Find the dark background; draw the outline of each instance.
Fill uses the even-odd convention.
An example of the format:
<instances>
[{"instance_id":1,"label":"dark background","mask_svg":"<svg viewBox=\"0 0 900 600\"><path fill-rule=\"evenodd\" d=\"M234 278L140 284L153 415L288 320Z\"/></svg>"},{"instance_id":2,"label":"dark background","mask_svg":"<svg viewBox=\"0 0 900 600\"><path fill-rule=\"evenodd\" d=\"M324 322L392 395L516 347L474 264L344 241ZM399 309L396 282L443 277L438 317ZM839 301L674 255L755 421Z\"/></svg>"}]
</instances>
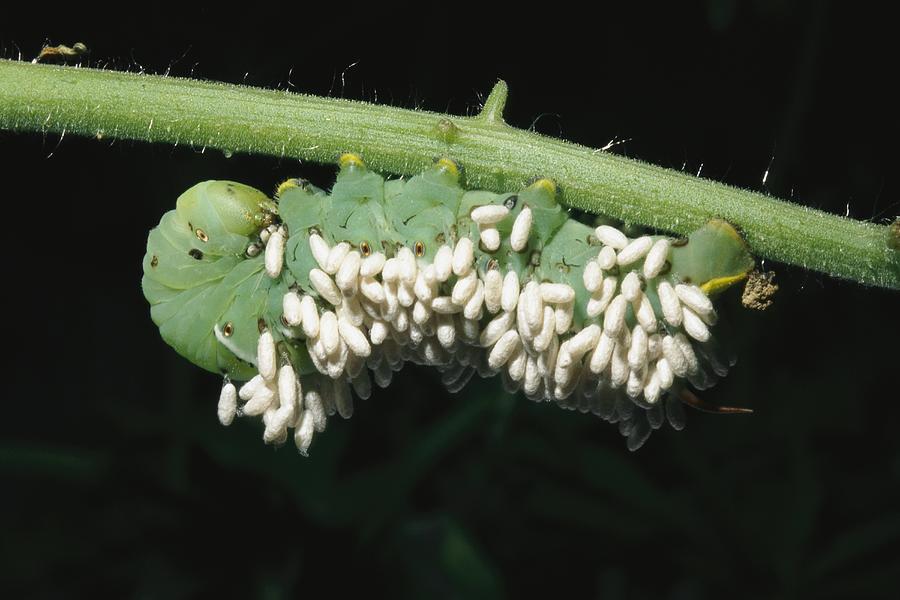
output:
<instances>
[{"instance_id":1,"label":"dark background","mask_svg":"<svg viewBox=\"0 0 900 600\"><path fill-rule=\"evenodd\" d=\"M0 580L6 597L113 596L175 598L220 595L271 598L364 591L367 596L450 598L547 596L617 598L856 598L892 596L900 586L900 466L897 295L774 264L782 288L774 308L763 314L740 310L733 294L722 309L729 321L715 330L741 357L731 375L703 397L712 403L754 407L753 416L716 416L690 412L686 431L661 430L638 453L628 453L616 429L595 418L506 396L497 382L477 382L455 397L445 394L433 372L406 368L390 388L359 404L352 421L332 420L307 457L263 445L258 419L221 428L214 414L220 379L178 358L160 339L138 285L146 234L186 187L208 178L235 179L269 191L284 177L301 174L327 187L334 169L297 162L126 142L5 133L0 133L4 239L3 330L7 352L0 418ZM771 194L835 213L882 222L897 215L896 95L897 55L892 20L857 3L712 0L666 8L640 3L569 7L518 5L500 18L446 3L420 6L411 12L345 4L284 9L253 2L240 13L123 5L105 12L82 3L5 13L0 33L1 56L33 58L45 41L91 46L91 64L284 88L461 114L473 113L498 76L510 83L509 123L598 147L618 138L617 152Z\"/></svg>"}]
</instances>

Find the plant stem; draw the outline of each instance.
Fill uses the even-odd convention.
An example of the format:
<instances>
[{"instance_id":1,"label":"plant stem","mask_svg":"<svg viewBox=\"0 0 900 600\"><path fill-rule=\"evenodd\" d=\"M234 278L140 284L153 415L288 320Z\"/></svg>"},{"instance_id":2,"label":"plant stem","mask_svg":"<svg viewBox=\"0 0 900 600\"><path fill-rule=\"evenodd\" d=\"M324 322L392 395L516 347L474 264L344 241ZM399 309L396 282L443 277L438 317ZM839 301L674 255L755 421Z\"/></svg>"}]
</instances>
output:
<instances>
[{"instance_id":1,"label":"plant stem","mask_svg":"<svg viewBox=\"0 0 900 600\"><path fill-rule=\"evenodd\" d=\"M889 227L845 218L747 191L508 126L502 116L508 89L502 81L494 88L481 114L474 117L459 117L358 102L188 79L25 63L0 60L0 130L69 133L107 138L141 140L225 151L264 154L317 162L332 162L341 151L357 151L374 170L405 175L417 174L437 156L447 156L464 165L468 186L508 192L537 176L555 179L563 189L562 201L572 207L679 234L687 234L713 217L722 217L739 228L756 255L866 284L900 289L900 252L889 245Z\"/></svg>"}]
</instances>

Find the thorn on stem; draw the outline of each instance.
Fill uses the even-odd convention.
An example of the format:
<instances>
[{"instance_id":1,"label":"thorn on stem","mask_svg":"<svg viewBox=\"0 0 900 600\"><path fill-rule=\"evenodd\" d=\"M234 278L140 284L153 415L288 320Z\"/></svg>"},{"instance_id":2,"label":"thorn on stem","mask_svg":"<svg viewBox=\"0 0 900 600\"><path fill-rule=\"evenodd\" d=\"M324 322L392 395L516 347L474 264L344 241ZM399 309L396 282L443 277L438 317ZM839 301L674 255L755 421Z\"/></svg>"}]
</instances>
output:
<instances>
[{"instance_id":1,"label":"thorn on stem","mask_svg":"<svg viewBox=\"0 0 900 600\"><path fill-rule=\"evenodd\" d=\"M498 80L494 86L483 106L481 111L476 118L491 124L505 124L503 115L508 95L508 87L504 80Z\"/></svg>"}]
</instances>

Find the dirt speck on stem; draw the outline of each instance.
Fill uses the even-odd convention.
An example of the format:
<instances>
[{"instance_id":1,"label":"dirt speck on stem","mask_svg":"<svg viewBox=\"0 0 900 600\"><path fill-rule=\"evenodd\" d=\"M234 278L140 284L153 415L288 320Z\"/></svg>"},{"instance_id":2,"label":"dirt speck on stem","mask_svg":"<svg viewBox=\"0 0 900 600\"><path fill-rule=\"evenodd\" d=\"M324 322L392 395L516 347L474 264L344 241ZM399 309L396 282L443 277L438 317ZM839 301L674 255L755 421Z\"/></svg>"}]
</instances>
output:
<instances>
[{"instance_id":1,"label":"dirt speck on stem","mask_svg":"<svg viewBox=\"0 0 900 600\"><path fill-rule=\"evenodd\" d=\"M773 302L773 297L780 287L774 282L775 274L773 271L765 272L754 270L750 274L744 288L742 296L742 303L744 307L755 310L765 310L771 306Z\"/></svg>"}]
</instances>

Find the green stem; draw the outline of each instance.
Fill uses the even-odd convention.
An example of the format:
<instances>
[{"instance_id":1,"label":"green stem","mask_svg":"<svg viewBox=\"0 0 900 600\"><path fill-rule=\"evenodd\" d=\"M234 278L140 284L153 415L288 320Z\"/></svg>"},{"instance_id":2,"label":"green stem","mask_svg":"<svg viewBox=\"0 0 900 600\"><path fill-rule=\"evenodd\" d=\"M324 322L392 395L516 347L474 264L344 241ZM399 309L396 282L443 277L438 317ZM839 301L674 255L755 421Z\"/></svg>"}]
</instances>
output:
<instances>
[{"instance_id":1,"label":"green stem","mask_svg":"<svg viewBox=\"0 0 900 600\"><path fill-rule=\"evenodd\" d=\"M852 220L652 165L510 127L501 118L507 92L505 83L498 83L478 117L462 117L225 84L168 77L32 64L0 60L0 130L51 132L186 145L198 148L272 155L317 162L332 162L342 151L357 151L374 170L407 175L418 173L437 156L449 156L464 165L468 185L499 191L514 189L536 176L550 177L562 185L562 201L572 207L679 234L687 234L713 217L722 217L741 229L753 251L760 256L867 284L900 289L900 252L891 246L889 227Z\"/></svg>"}]
</instances>

